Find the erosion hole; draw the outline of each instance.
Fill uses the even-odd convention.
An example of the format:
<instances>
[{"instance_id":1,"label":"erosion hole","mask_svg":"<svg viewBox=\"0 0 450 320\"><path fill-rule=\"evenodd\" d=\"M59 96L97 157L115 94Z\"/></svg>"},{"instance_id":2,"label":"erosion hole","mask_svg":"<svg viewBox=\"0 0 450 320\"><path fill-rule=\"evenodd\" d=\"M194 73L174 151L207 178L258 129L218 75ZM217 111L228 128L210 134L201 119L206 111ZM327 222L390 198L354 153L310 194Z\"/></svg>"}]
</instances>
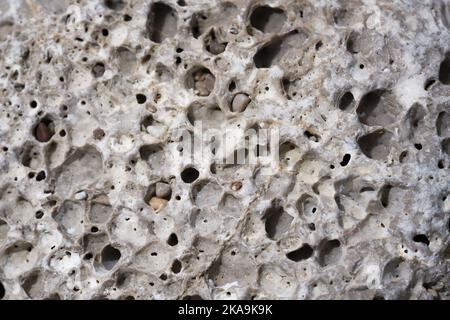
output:
<instances>
[{"instance_id":1,"label":"erosion hole","mask_svg":"<svg viewBox=\"0 0 450 320\"><path fill-rule=\"evenodd\" d=\"M175 10L169 6L161 2L157 2L152 5L148 16L147 23L147 30L150 40L157 43L161 43L164 39L168 38L172 38L176 33L177 29L177 16Z\"/></svg>"},{"instance_id":2,"label":"erosion hole","mask_svg":"<svg viewBox=\"0 0 450 320\"><path fill-rule=\"evenodd\" d=\"M443 111L441 112L440 112L436 120L436 127L438 135L443 137L450 136L450 113Z\"/></svg>"},{"instance_id":3,"label":"erosion hole","mask_svg":"<svg viewBox=\"0 0 450 320\"><path fill-rule=\"evenodd\" d=\"M269 68L280 51L281 50L282 40L280 37L276 37L271 41L260 49L258 50L253 59L255 64L256 68Z\"/></svg>"},{"instance_id":4,"label":"erosion hole","mask_svg":"<svg viewBox=\"0 0 450 320\"><path fill-rule=\"evenodd\" d=\"M136 94L136 100L138 104L143 104L147 101L147 97L143 94Z\"/></svg>"},{"instance_id":5,"label":"erosion hole","mask_svg":"<svg viewBox=\"0 0 450 320\"><path fill-rule=\"evenodd\" d=\"M151 156L162 151L162 149L160 145L145 145L141 147L140 146L139 153L142 160L148 161Z\"/></svg>"},{"instance_id":6,"label":"erosion hole","mask_svg":"<svg viewBox=\"0 0 450 320\"><path fill-rule=\"evenodd\" d=\"M279 8L275 8L268 6L260 6L254 9L250 17L250 22L253 27L265 33L272 32L276 33L280 31L282 27L286 20L286 15L283 10Z\"/></svg>"},{"instance_id":7,"label":"erosion hole","mask_svg":"<svg viewBox=\"0 0 450 320\"><path fill-rule=\"evenodd\" d=\"M450 156L450 138L448 138L444 139L441 143L441 147L443 152Z\"/></svg>"},{"instance_id":8,"label":"erosion hole","mask_svg":"<svg viewBox=\"0 0 450 320\"><path fill-rule=\"evenodd\" d=\"M121 254L119 250L110 245L108 245L102 250L101 257L102 263L106 270L112 270L113 268L117 263L121 257Z\"/></svg>"},{"instance_id":9,"label":"erosion hole","mask_svg":"<svg viewBox=\"0 0 450 320\"><path fill-rule=\"evenodd\" d=\"M181 272L182 266L181 262L177 259L175 259L172 265L171 269L173 273L177 274Z\"/></svg>"},{"instance_id":10,"label":"erosion hole","mask_svg":"<svg viewBox=\"0 0 450 320\"><path fill-rule=\"evenodd\" d=\"M267 236L271 239L277 239L288 230L290 226L293 219L290 215L285 212L282 206L278 204L278 201L274 201L271 206L264 212L263 219L265 219L265 229Z\"/></svg>"},{"instance_id":11,"label":"erosion hole","mask_svg":"<svg viewBox=\"0 0 450 320\"><path fill-rule=\"evenodd\" d=\"M398 119L399 112L398 107L391 93L383 89L379 89L370 92L364 95L359 104L356 111L358 116L359 121L364 124L371 126L385 126L390 124L394 122Z\"/></svg>"},{"instance_id":12,"label":"erosion hole","mask_svg":"<svg viewBox=\"0 0 450 320\"><path fill-rule=\"evenodd\" d=\"M204 41L206 50L211 53L215 55L217 55L225 51L226 47L228 43L224 41L221 41L217 38L216 33L214 29L211 29L211 30L205 38Z\"/></svg>"},{"instance_id":13,"label":"erosion hole","mask_svg":"<svg viewBox=\"0 0 450 320\"><path fill-rule=\"evenodd\" d=\"M36 125L34 129L34 135L36 139L37 140L44 143L49 141L55 133L55 129L53 121L49 118L46 117L41 120Z\"/></svg>"},{"instance_id":14,"label":"erosion hole","mask_svg":"<svg viewBox=\"0 0 450 320\"><path fill-rule=\"evenodd\" d=\"M382 160L386 159L390 152L391 147L390 142L393 135L392 133L383 129L381 129L365 135L359 138L358 138L357 142L363 154L372 159L377 160Z\"/></svg>"},{"instance_id":15,"label":"erosion hole","mask_svg":"<svg viewBox=\"0 0 450 320\"><path fill-rule=\"evenodd\" d=\"M210 70L204 67L194 67L188 74L186 78L185 84L188 89L193 89L195 94L199 96L209 96L213 90L215 85L215 79L214 75L210 71Z\"/></svg>"},{"instance_id":16,"label":"erosion hole","mask_svg":"<svg viewBox=\"0 0 450 320\"><path fill-rule=\"evenodd\" d=\"M95 78L99 78L103 76L105 72L106 69L104 64L100 62L97 62L92 68L92 73Z\"/></svg>"},{"instance_id":17,"label":"erosion hole","mask_svg":"<svg viewBox=\"0 0 450 320\"><path fill-rule=\"evenodd\" d=\"M341 244L339 240L335 239L333 240L324 240L320 246L319 261L319 263L322 267L327 266L331 264L337 263L340 258L341 254Z\"/></svg>"},{"instance_id":18,"label":"erosion hole","mask_svg":"<svg viewBox=\"0 0 450 320\"><path fill-rule=\"evenodd\" d=\"M351 159L351 155L349 154L345 154L341 162L340 163L341 166L343 167L347 165L350 161Z\"/></svg>"},{"instance_id":19,"label":"erosion hole","mask_svg":"<svg viewBox=\"0 0 450 320\"><path fill-rule=\"evenodd\" d=\"M392 188L392 186L390 185L385 185L387 186L383 186L383 187L381 190L381 194L380 199L381 203L384 208L388 207L389 203L389 195Z\"/></svg>"},{"instance_id":20,"label":"erosion hole","mask_svg":"<svg viewBox=\"0 0 450 320\"><path fill-rule=\"evenodd\" d=\"M450 56L448 56L441 62L439 72L439 80L442 84L449 85L450 85Z\"/></svg>"},{"instance_id":21,"label":"erosion hole","mask_svg":"<svg viewBox=\"0 0 450 320\"><path fill-rule=\"evenodd\" d=\"M313 251L312 247L308 244L303 244L300 248L291 252L287 253L287 258L293 261L298 262L302 260L305 260L309 258L313 255Z\"/></svg>"},{"instance_id":22,"label":"erosion hole","mask_svg":"<svg viewBox=\"0 0 450 320\"><path fill-rule=\"evenodd\" d=\"M126 3L122 0L104 0L104 5L108 8L112 10L117 10L117 11L121 10L125 7Z\"/></svg>"},{"instance_id":23,"label":"erosion hole","mask_svg":"<svg viewBox=\"0 0 450 320\"><path fill-rule=\"evenodd\" d=\"M199 176L199 171L193 167L188 167L181 172L181 178L183 182L187 183L191 183L195 181Z\"/></svg>"},{"instance_id":24,"label":"erosion hole","mask_svg":"<svg viewBox=\"0 0 450 320\"><path fill-rule=\"evenodd\" d=\"M428 246L429 246L430 242L427 236L423 234L418 234L413 237L413 241L416 242L422 243Z\"/></svg>"},{"instance_id":25,"label":"erosion hole","mask_svg":"<svg viewBox=\"0 0 450 320\"><path fill-rule=\"evenodd\" d=\"M171 246L176 246L178 243L178 238L176 234L174 233L172 233L169 237L167 241L167 243Z\"/></svg>"},{"instance_id":26,"label":"erosion hole","mask_svg":"<svg viewBox=\"0 0 450 320\"><path fill-rule=\"evenodd\" d=\"M351 92L347 91L342 96L339 101L339 106L338 104L339 109L344 110L342 111L349 110L355 104L355 100L353 95Z\"/></svg>"}]
</instances>

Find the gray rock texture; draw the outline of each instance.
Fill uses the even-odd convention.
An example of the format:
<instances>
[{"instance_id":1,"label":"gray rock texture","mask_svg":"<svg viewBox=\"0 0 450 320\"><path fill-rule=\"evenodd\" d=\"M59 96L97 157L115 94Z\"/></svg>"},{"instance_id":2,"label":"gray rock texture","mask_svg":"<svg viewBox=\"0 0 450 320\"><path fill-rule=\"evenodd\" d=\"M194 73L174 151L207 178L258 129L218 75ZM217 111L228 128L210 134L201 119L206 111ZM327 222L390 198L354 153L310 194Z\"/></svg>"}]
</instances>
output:
<instances>
[{"instance_id":1,"label":"gray rock texture","mask_svg":"<svg viewBox=\"0 0 450 320\"><path fill-rule=\"evenodd\" d=\"M412 1L406 0L254 0L0 0L0 299L450 299L450 2L445 0ZM232 158L247 129L279 131L279 140L244 149L244 156L255 155L257 160L242 164L221 164L219 155ZM201 120L202 127L224 132L233 129L226 143L234 148L224 152L224 139L200 141L207 152L195 160L180 132L195 132L194 125ZM264 148L277 157L262 157Z\"/></svg>"}]
</instances>

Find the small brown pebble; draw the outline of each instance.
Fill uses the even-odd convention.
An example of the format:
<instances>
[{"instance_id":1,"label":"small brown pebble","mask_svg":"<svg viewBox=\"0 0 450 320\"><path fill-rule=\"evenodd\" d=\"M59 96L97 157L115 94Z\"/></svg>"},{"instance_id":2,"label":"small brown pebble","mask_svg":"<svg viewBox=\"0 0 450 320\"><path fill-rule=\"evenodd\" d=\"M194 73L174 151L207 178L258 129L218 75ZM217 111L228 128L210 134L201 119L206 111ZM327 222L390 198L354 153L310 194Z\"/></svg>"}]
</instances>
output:
<instances>
[{"instance_id":1,"label":"small brown pebble","mask_svg":"<svg viewBox=\"0 0 450 320\"><path fill-rule=\"evenodd\" d=\"M92 70L94 76L98 78L103 76L105 72L105 67L103 63L98 63L96 64L95 64Z\"/></svg>"},{"instance_id":2,"label":"small brown pebble","mask_svg":"<svg viewBox=\"0 0 450 320\"><path fill-rule=\"evenodd\" d=\"M156 197L152 197L149 202L150 206L152 207L155 212L156 213L157 213L163 209L167 204L168 202L167 200Z\"/></svg>"},{"instance_id":3,"label":"small brown pebble","mask_svg":"<svg viewBox=\"0 0 450 320\"><path fill-rule=\"evenodd\" d=\"M200 96L209 96L209 94L213 91L215 83L215 77L206 69L200 69L193 74L194 81L194 85L195 93Z\"/></svg>"},{"instance_id":4,"label":"small brown pebble","mask_svg":"<svg viewBox=\"0 0 450 320\"><path fill-rule=\"evenodd\" d=\"M240 190L242 187L242 182L238 181L236 181L231 184L231 189L235 191Z\"/></svg>"},{"instance_id":5,"label":"small brown pebble","mask_svg":"<svg viewBox=\"0 0 450 320\"><path fill-rule=\"evenodd\" d=\"M237 93L234 97L231 104L231 111L234 112L243 112L246 108L247 106L250 102L251 101L248 95L243 93Z\"/></svg>"},{"instance_id":6,"label":"small brown pebble","mask_svg":"<svg viewBox=\"0 0 450 320\"><path fill-rule=\"evenodd\" d=\"M99 140L101 140L105 135L105 134L104 130L103 130L99 128L98 128L93 131L93 135L94 139Z\"/></svg>"},{"instance_id":7,"label":"small brown pebble","mask_svg":"<svg viewBox=\"0 0 450 320\"><path fill-rule=\"evenodd\" d=\"M35 135L36 139L40 142L47 142L51 139L52 135L52 134L48 126L48 125L43 122L39 122L41 123L38 123L35 129Z\"/></svg>"}]
</instances>

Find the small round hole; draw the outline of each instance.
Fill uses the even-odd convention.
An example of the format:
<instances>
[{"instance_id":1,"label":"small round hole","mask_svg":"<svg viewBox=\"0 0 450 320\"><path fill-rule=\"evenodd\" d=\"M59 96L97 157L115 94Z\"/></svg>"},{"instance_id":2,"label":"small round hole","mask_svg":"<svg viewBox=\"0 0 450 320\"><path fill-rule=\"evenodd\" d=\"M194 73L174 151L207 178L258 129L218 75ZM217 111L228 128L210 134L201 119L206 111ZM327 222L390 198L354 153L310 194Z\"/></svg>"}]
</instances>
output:
<instances>
[{"instance_id":1,"label":"small round hole","mask_svg":"<svg viewBox=\"0 0 450 320\"><path fill-rule=\"evenodd\" d=\"M143 104L147 101L147 97L143 94L138 94L137 93L136 98L138 104Z\"/></svg>"},{"instance_id":2,"label":"small round hole","mask_svg":"<svg viewBox=\"0 0 450 320\"><path fill-rule=\"evenodd\" d=\"M181 179L186 183L191 183L195 181L199 176L199 171L196 169L192 167L191 167L184 169L182 173L181 174Z\"/></svg>"}]
</instances>

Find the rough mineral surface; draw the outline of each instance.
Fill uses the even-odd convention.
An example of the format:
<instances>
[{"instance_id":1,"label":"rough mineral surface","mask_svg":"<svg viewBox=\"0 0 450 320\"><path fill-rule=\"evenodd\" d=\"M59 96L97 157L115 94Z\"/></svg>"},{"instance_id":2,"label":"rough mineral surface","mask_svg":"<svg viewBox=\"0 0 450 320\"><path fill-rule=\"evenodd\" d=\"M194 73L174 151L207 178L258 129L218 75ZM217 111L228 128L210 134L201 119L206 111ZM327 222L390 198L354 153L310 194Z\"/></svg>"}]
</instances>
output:
<instances>
[{"instance_id":1,"label":"rough mineral surface","mask_svg":"<svg viewBox=\"0 0 450 320\"><path fill-rule=\"evenodd\" d=\"M254 0L0 0L0 299L450 299L450 174L450 1L368 0ZM179 130L194 131L194 122L223 131L234 127L232 141L243 140L245 130L278 129L280 138L267 149L279 153L279 162L258 161L263 145L244 151L257 157L256 163L220 165L221 139L202 144L211 151L195 162L188 155ZM263 173L270 166L272 174Z\"/></svg>"}]
</instances>

